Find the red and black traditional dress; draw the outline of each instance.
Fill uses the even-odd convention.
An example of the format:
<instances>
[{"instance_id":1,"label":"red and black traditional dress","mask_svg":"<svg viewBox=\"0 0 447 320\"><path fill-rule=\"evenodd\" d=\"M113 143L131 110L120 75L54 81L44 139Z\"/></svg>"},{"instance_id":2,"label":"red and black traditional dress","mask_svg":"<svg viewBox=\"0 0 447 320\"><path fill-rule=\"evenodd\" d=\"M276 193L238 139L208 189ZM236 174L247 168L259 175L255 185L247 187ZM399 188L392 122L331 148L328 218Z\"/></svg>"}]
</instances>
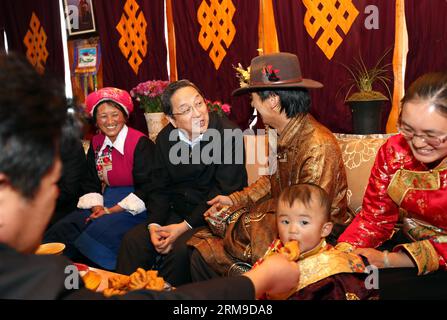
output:
<instances>
[{"instance_id":1,"label":"red and black traditional dress","mask_svg":"<svg viewBox=\"0 0 447 320\"><path fill-rule=\"evenodd\" d=\"M147 218L146 206L148 193L151 192L151 170L154 144L142 133L125 125L113 143L102 133L94 136L87 154L87 170L83 184L84 195L79 199L78 210L68 216L52 227L45 236L45 241L57 241L64 242L68 247L65 254L75 259L77 251L101 267L108 269L115 269L118 250L124 233L136 225L145 222ZM125 211L106 215L90 222L86 222L94 206L114 207L117 203Z\"/></svg>"}]
</instances>

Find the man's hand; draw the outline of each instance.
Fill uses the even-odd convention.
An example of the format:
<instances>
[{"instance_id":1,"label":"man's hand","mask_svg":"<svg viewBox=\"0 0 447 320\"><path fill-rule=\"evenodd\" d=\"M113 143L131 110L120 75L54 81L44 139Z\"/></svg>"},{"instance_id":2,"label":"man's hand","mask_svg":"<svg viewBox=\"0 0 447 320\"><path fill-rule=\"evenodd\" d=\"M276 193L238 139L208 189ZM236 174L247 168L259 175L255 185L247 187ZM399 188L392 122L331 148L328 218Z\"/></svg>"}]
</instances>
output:
<instances>
[{"instance_id":1,"label":"man's hand","mask_svg":"<svg viewBox=\"0 0 447 320\"><path fill-rule=\"evenodd\" d=\"M164 244L165 239L169 236L169 233L161 231L160 230L161 227L157 225L150 225L149 228L149 232L151 241L154 246L155 250L159 253L162 254L162 248Z\"/></svg>"},{"instance_id":2,"label":"man's hand","mask_svg":"<svg viewBox=\"0 0 447 320\"><path fill-rule=\"evenodd\" d=\"M204 213L204 217L212 216L217 212L224 206L232 206L233 202L230 197L221 195L219 195L207 202L207 204L212 206Z\"/></svg>"},{"instance_id":3,"label":"man's hand","mask_svg":"<svg viewBox=\"0 0 447 320\"><path fill-rule=\"evenodd\" d=\"M261 297L264 293L275 294L279 294L292 291L297 285L299 280L300 272L297 263L288 261L286 257L280 254L276 254L269 257L262 263L255 268L242 275L250 278L255 288L256 298Z\"/></svg>"},{"instance_id":4,"label":"man's hand","mask_svg":"<svg viewBox=\"0 0 447 320\"><path fill-rule=\"evenodd\" d=\"M161 233L166 236L161 242L161 243L157 250L159 252L162 254L166 254L170 252L176 239L182 234L190 229L186 222L184 221L182 222L177 224L173 224L161 227L160 227L158 232Z\"/></svg>"}]
</instances>

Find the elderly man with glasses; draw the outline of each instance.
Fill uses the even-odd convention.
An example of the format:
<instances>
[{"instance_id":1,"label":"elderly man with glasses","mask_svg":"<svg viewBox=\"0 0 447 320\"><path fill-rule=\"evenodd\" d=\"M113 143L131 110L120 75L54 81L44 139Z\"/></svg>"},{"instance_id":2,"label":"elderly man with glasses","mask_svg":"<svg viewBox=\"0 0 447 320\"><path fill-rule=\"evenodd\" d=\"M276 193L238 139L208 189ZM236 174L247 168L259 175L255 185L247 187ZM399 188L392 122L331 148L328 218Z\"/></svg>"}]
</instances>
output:
<instances>
[{"instance_id":1,"label":"elderly man with glasses","mask_svg":"<svg viewBox=\"0 0 447 320\"><path fill-rule=\"evenodd\" d=\"M203 214L210 206L206 202L221 194L228 195L247 186L247 175L244 161L243 132L225 117L208 111L203 95L195 85L186 79L171 83L165 90L162 99L164 112L170 123L159 134L156 141L156 161L153 180L155 192L149 195L149 221L136 227L127 233L122 242L117 265L117 272L129 274L135 271L138 267L151 268L157 263L163 276L174 285L190 282L190 270L176 267L188 265L184 260L189 261L189 250L185 243L198 228L205 225Z\"/></svg>"}]
</instances>

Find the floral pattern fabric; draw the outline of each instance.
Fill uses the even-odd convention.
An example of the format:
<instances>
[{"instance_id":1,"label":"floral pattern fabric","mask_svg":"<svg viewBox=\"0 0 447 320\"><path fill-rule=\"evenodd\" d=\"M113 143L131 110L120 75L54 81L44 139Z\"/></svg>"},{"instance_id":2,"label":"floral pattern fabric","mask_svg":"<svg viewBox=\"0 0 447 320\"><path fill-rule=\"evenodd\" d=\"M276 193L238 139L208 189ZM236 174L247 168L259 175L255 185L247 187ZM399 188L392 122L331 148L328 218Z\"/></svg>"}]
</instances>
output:
<instances>
[{"instance_id":1,"label":"floral pattern fabric","mask_svg":"<svg viewBox=\"0 0 447 320\"><path fill-rule=\"evenodd\" d=\"M102 189L103 191L105 187L110 185L108 180L107 173L107 172L112 170L112 153L113 147L111 146L107 146L101 151L103 152L100 151L101 147L98 147L95 151L95 159L97 172L102 184Z\"/></svg>"}]
</instances>

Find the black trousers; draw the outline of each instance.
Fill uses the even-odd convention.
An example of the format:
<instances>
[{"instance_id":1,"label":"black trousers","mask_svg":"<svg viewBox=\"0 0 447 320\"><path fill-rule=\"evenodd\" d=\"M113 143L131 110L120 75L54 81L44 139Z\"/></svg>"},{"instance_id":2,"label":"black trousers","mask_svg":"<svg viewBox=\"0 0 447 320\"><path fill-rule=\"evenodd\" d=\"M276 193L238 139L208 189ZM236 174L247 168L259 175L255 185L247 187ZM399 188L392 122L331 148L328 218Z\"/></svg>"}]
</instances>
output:
<instances>
[{"instance_id":1,"label":"black trousers","mask_svg":"<svg viewBox=\"0 0 447 320\"><path fill-rule=\"evenodd\" d=\"M221 276L215 272L206 262L198 250L194 248L191 248L190 261L190 268L191 278L193 282L203 281L208 280L215 278L219 278Z\"/></svg>"},{"instance_id":2,"label":"black trousers","mask_svg":"<svg viewBox=\"0 0 447 320\"><path fill-rule=\"evenodd\" d=\"M196 229L189 230L180 236L174 243L171 252L166 255L160 255L155 249L150 239L149 231L146 223L135 227L125 234L121 244L117 262L116 272L129 275L140 267L146 270L153 269L158 269L161 276L167 281L174 286L178 286L187 283L191 282L190 265L190 253L191 249L185 244L196 231ZM171 218L166 225L180 222L184 219L178 216L171 215Z\"/></svg>"},{"instance_id":3,"label":"black trousers","mask_svg":"<svg viewBox=\"0 0 447 320\"><path fill-rule=\"evenodd\" d=\"M443 300L447 299L447 272L442 270L429 274L421 276L417 276L417 268L391 268L389 269L380 269L379 274L379 294L381 300L420 299L428 299L432 300L443 299Z\"/></svg>"}]
</instances>

